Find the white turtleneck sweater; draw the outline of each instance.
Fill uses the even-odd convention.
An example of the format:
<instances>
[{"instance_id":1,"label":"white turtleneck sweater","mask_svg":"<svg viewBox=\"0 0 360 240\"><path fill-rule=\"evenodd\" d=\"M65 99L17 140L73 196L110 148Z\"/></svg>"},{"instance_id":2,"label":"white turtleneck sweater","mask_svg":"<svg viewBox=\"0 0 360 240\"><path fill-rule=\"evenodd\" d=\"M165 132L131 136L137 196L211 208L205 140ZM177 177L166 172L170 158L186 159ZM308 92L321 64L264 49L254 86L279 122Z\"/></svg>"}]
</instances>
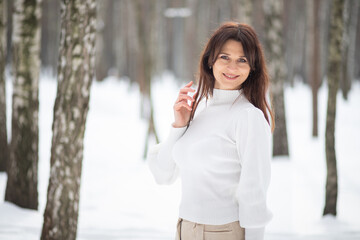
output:
<instances>
[{"instance_id":1,"label":"white turtleneck sweater","mask_svg":"<svg viewBox=\"0 0 360 240\"><path fill-rule=\"evenodd\" d=\"M245 240L262 240L264 236L264 227L270 220L272 216L266 205L266 194L270 179L271 139L271 133L270 128L261 110L253 106L239 90L226 90L214 89L213 95L207 102L203 100L197 109L196 114L188 129L171 127L170 133L166 141L149 149L148 164L158 184L170 184L180 175L182 186L182 196L179 213L179 217L194 222L202 224L221 225L235 221L239 221L241 227L245 228Z\"/></svg>"}]
</instances>

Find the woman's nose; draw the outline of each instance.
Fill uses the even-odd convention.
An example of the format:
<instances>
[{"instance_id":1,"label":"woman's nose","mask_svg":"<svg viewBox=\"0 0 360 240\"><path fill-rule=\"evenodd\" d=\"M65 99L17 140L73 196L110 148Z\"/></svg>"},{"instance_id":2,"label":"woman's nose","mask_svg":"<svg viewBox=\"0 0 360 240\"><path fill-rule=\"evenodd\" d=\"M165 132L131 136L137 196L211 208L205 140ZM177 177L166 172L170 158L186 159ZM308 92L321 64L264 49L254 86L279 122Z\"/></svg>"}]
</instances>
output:
<instances>
[{"instance_id":1,"label":"woman's nose","mask_svg":"<svg viewBox=\"0 0 360 240\"><path fill-rule=\"evenodd\" d=\"M227 64L227 68L232 70L237 68L237 66L236 61L229 61L228 66Z\"/></svg>"}]
</instances>

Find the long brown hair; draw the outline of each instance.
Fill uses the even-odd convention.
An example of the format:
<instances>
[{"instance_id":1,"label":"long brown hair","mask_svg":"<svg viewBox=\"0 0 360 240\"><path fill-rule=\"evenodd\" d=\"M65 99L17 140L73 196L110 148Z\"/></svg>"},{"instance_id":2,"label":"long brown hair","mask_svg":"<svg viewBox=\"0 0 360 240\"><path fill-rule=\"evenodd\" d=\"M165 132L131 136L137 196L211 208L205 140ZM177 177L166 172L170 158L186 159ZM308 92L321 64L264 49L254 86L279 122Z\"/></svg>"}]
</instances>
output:
<instances>
[{"instance_id":1,"label":"long brown hair","mask_svg":"<svg viewBox=\"0 0 360 240\"><path fill-rule=\"evenodd\" d=\"M265 59L261 45L253 28L246 24L241 24L233 22L227 22L220 26L213 34L206 45L200 58L199 71L199 83L193 106L188 124L188 127L193 118L197 107L200 101L205 97L206 99L210 96L212 96L215 83L215 79L213 73L212 68L222 48L226 41L231 39L239 42L242 44L245 56L249 62L250 68L250 73L246 80L239 87L239 91L241 88L245 96L252 104L263 112L265 118L271 127L273 132L275 124L274 119L274 114L267 101L266 95L269 85L269 78L265 61Z\"/></svg>"}]
</instances>

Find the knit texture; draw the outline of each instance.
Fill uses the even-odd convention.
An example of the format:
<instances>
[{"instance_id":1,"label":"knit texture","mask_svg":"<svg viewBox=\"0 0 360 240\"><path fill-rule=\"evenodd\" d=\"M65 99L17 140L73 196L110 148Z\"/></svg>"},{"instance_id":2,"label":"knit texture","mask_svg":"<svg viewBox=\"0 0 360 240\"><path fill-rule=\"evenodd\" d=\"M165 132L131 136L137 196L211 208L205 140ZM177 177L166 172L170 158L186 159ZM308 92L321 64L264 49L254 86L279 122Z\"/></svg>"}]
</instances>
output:
<instances>
[{"instance_id":1,"label":"knit texture","mask_svg":"<svg viewBox=\"0 0 360 240\"><path fill-rule=\"evenodd\" d=\"M180 175L182 186L182 196L179 213L179 217L194 222L203 224L220 225L239 220L241 227L255 229L246 233L263 234L263 229L270 220L272 216L266 205L266 195L270 180L271 138L270 128L261 111L252 105L239 90L224 90L214 89L213 96L207 100L203 100L198 109L195 116L188 129L184 128L171 128L170 133L166 141L152 148L149 153L149 162L150 168L157 182L161 184L170 184ZM259 236L253 239L261 239Z\"/></svg>"}]
</instances>

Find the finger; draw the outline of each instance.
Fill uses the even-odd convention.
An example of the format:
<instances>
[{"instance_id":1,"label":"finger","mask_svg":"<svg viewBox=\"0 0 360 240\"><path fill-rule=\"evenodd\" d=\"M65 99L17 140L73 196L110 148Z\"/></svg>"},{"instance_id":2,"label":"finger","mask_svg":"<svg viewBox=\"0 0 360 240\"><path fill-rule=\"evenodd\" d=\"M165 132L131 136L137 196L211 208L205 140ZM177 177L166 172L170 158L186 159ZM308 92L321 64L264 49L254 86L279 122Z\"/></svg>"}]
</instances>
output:
<instances>
[{"instance_id":1,"label":"finger","mask_svg":"<svg viewBox=\"0 0 360 240\"><path fill-rule=\"evenodd\" d=\"M195 89L189 87L185 87L181 89L180 88L180 93L185 94L183 93L187 94L189 92L195 92Z\"/></svg>"},{"instance_id":2,"label":"finger","mask_svg":"<svg viewBox=\"0 0 360 240\"><path fill-rule=\"evenodd\" d=\"M192 109L187 103L183 102L180 102L174 105L174 109L177 111L181 109L181 108L185 108L187 110L191 111Z\"/></svg>"},{"instance_id":3,"label":"finger","mask_svg":"<svg viewBox=\"0 0 360 240\"><path fill-rule=\"evenodd\" d=\"M188 95L184 94L180 94L177 99L176 103L179 102L183 101L183 100L187 101L188 100L192 102L194 101L194 98Z\"/></svg>"},{"instance_id":4,"label":"finger","mask_svg":"<svg viewBox=\"0 0 360 240\"><path fill-rule=\"evenodd\" d=\"M191 81L184 86L186 87L190 87L193 83L193 81Z\"/></svg>"}]
</instances>

